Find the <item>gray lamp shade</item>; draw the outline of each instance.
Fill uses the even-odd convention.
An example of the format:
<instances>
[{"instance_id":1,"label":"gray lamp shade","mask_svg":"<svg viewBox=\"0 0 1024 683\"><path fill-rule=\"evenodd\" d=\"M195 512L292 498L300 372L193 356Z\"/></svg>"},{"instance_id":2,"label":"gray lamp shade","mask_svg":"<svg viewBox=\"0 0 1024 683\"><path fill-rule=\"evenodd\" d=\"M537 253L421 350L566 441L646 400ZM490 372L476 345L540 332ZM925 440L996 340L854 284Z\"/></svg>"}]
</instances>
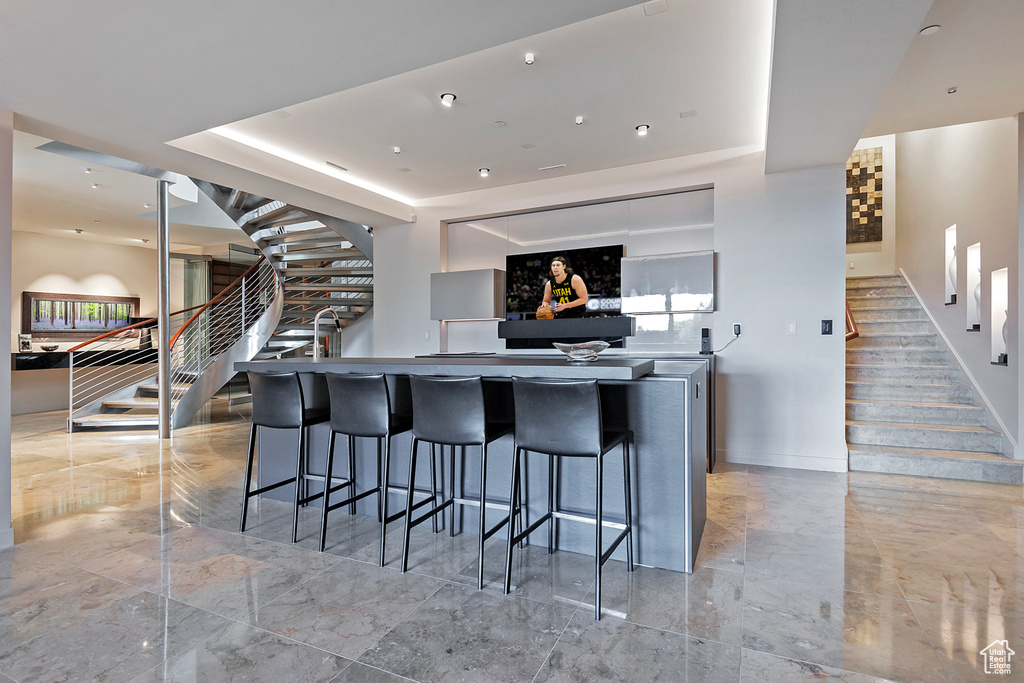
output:
<instances>
[{"instance_id":1,"label":"gray lamp shade","mask_svg":"<svg viewBox=\"0 0 1024 683\"><path fill-rule=\"evenodd\" d=\"M481 269L479 270L457 271L431 274L431 320L443 320L493 319L504 317L504 271L496 269Z\"/></svg>"}]
</instances>

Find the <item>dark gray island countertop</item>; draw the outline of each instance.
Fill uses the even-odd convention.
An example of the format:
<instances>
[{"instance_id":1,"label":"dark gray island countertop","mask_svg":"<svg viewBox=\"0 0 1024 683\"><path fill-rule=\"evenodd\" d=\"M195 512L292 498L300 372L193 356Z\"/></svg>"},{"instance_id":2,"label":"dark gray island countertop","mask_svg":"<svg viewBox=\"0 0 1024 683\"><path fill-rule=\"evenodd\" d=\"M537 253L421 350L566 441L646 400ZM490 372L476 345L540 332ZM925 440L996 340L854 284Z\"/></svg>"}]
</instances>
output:
<instances>
[{"instance_id":1,"label":"dark gray island countertop","mask_svg":"<svg viewBox=\"0 0 1024 683\"><path fill-rule=\"evenodd\" d=\"M602 380L636 380L654 371L654 360L623 358L600 358L596 361L581 363L555 357L463 356L454 357L436 356L427 358L323 358L319 359L301 358L240 362L235 364L235 371L356 372L396 374L463 375L480 375L486 377L510 377L515 376L569 378L592 378Z\"/></svg>"}]
</instances>

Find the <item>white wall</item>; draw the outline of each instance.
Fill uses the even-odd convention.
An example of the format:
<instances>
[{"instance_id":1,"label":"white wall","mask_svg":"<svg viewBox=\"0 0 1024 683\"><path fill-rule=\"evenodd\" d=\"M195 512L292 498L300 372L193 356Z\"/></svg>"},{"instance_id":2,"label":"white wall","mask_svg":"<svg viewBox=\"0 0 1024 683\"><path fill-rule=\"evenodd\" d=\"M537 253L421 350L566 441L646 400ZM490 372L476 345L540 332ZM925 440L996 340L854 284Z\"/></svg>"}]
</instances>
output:
<instances>
[{"instance_id":1,"label":"white wall","mask_svg":"<svg viewBox=\"0 0 1024 683\"><path fill-rule=\"evenodd\" d=\"M0 549L12 546L14 542L11 512L11 364L5 360L0 365ZM13 113L5 110L0 110L0 273L10 273L12 264L13 166ZM0 276L0 303L11 300L12 283L10 277ZM11 335L11 316L6 312L0 312L0 338Z\"/></svg>"},{"instance_id":2,"label":"white wall","mask_svg":"<svg viewBox=\"0 0 1024 683\"><path fill-rule=\"evenodd\" d=\"M882 200L882 241L873 243L855 243L846 245L847 256L846 260L847 276L892 275L896 273L897 207L896 169L897 161L896 135L888 135L862 139L856 144L855 150L881 147L883 163Z\"/></svg>"},{"instance_id":3,"label":"white wall","mask_svg":"<svg viewBox=\"0 0 1024 683\"><path fill-rule=\"evenodd\" d=\"M1017 114L1018 140L1017 152L1018 186L1017 262L1018 268L1024 261L1024 113ZM1016 373L1018 377L1018 436L1017 440L1018 450L1015 456L1020 457L1020 451L1024 444L1024 383L1020 379L1021 370L1017 369ZM1017 278L1017 318L1018 324L1023 317L1020 310L1024 305L1024 278L1020 278L1018 273ZM1016 367L1020 368L1024 358L1024 335L1019 335L1019 326L1014 326L1017 331L1017 344ZM1007 349L1012 352L1013 347L1008 344Z\"/></svg>"},{"instance_id":4,"label":"white wall","mask_svg":"<svg viewBox=\"0 0 1024 683\"><path fill-rule=\"evenodd\" d=\"M17 335L21 329L21 297L23 291L140 297L140 316L157 316L157 250L65 238L26 232L16 231L13 235L14 264L11 270L10 317L12 327L9 335L12 351L17 351ZM62 350L85 340L77 339L59 344Z\"/></svg>"},{"instance_id":5,"label":"white wall","mask_svg":"<svg viewBox=\"0 0 1024 683\"><path fill-rule=\"evenodd\" d=\"M1017 349L1019 304L1017 292L1019 215L1018 208L1018 123L1013 119L1002 119L901 134L897 136L897 190L899 197L897 266L903 269L937 324L992 409L1006 434L1016 442L1019 424L1018 403L1020 357L1010 358L1009 367L990 364L991 345L989 313L991 271L1008 267L1010 287L1008 349ZM966 249L979 241L982 245L981 332L966 332L966 301L974 293L966 291ZM944 306L945 268L945 229L957 225L957 305Z\"/></svg>"},{"instance_id":6,"label":"white wall","mask_svg":"<svg viewBox=\"0 0 1024 683\"><path fill-rule=\"evenodd\" d=\"M374 350L377 356L404 356L437 352L438 323L429 320L429 274L440 269L440 221L663 190L715 184L715 249L718 254L716 303L713 330L716 348L731 338L732 323L742 323L744 336L719 356L718 455L721 460L838 471L846 470L845 421L845 343L838 331L844 317L845 171L837 166L764 176L762 152L755 150L730 150L440 198L430 206L417 206L418 222L375 230L375 295ZM820 319L832 319L838 333L828 337L819 335ZM798 335L787 336L787 322L797 322Z\"/></svg>"}]
</instances>

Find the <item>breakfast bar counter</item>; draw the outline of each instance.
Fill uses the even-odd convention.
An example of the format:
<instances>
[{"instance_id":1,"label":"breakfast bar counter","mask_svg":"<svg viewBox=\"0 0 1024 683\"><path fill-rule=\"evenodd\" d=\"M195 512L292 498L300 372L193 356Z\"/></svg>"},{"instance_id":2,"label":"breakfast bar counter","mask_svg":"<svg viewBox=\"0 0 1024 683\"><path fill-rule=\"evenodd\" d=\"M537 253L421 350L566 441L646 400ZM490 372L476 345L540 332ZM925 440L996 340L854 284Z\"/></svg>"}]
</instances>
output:
<instances>
[{"instance_id":1,"label":"breakfast bar counter","mask_svg":"<svg viewBox=\"0 0 1024 683\"><path fill-rule=\"evenodd\" d=\"M326 400L325 372L387 374L394 413L412 414L408 375L482 375L489 418L512 422L514 415L510 377L593 378L599 381L603 419L609 428L627 428L633 432L633 512L635 531L635 558L639 564L692 573L706 517L706 475L708 384L706 365L700 362L673 362L670 374L659 374L652 360L608 356L584 364L556 357L470 355L411 358L304 358L239 362L236 371L294 371L300 373L304 395L315 400ZM559 499L561 509L592 513L595 481L591 464L563 458ZM279 480L294 472L294 437L268 428L260 438L259 485ZM488 496L507 497L514 439L509 435L491 444L488 459ZM546 500L547 456L530 453L524 473L530 520L543 515L542 501ZM557 525L556 546L561 549L589 554L593 553L593 527L564 521ZM357 489L373 487L376 474L376 450L371 440L357 440ZM320 424L310 431L310 472L324 472L329 426ZM392 484L404 484L411 438L408 432L393 437ZM479 486L479 457L469 454L456 469L470 492ZM623 500L606 494L605 508L607 518L623 518ZM622 472L608 467L605 492L619 490ZM476 515L456 517L457 529L476 534ZM357 512L376 515L375 501L360 501ZM335 457L335 472L343 477L347 470L346 457ZM289 486L268 494L290 500ZM419 459L427 482L428 458ZM624 554L621 546L612 557ZM344 439L336 447L344 451ZM438 479L447 482L447 472Z\"/></svg>"}]
</instances>

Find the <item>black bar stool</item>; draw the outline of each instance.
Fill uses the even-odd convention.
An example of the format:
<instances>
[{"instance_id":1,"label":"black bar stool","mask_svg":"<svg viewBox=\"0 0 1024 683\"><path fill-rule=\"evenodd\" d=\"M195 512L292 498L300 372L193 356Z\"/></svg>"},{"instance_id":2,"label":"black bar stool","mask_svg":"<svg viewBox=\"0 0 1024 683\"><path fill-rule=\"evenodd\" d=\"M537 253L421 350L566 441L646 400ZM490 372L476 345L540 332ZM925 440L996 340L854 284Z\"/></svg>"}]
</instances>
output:
<instances>
[{"instance_id":1,"label":"black bar stool","mask_svg":"<svg viewBox=\"0 0 1024 683\"><path fill-rule=\"evenodd\" d=\"M298 372L248 372L253 402L252 417L245 475L240 532L245 531L249 499L293 482L295 486L292 532L292 543L297 541L298 513L299 507L323 495L305 496L307 480L320 478L306 473L306 461L308 457L308 445L307 430L310 426L328 421L329 413L322 401L314 399L307 406ZM258 428L296 429L298 433L295 476L254 490L250 490L255 456Z\"/></svg>"},{"instance_id":2,"label":"black bar stool","mask_svg":"<svg viewBox=\"0 0 1024 683\"><path fill-rule=\"evenodd\" d=\"M431 444L431 470L433 478L436 445L445 446L452 447L449 474L449 489L443 501L416 518L412 517L412 497L407 500L406 523L403 545L402 572L408 571L410 533L412 528L429 518L436 520L438 514L449 508L449 534L454 536L454 505L479 507L478 587L483 588L484 542L509 521L508 514L491 529L487 530L485 515L488 506L486 490L487 444L512 431L512 425L488 422L485 413L482 377L414 376L410 378L413 409L412 441L410 463L409 486L413 489L419 443L423 441ZM455 445L462 448L462 460L465 460L465 447L471 445L481 446L480 495L478 500L455 496ZM491 504L507 510L505 505ZM460 492L465 488L462 481Z\"/></svg>"},{"instance_id":3,"label":"black bar stool","mask_svg":"<svg viewBox=\"0 0 1024 683\"><path fill-rule=\"evenodd\" d=\"M336 434L348 436L349 478L345 482L330 488L324 501L320 542L321 553L325 549L328 513L349 504L349 514L355 514L355 501L375 494L378 496L378 519L381 523L380 566L384 566L386 530L387 523L404 517L404 510L389 517L387 508L389 487L391 437L412 428L412 418L395 415L392 411L388 386L384 374L345 374L327 372L326 376L331 402L330 426L331 430L327 461L327 472L332 472ZM355 494L355 441L357 437L375 438L377 450L377 486ZM330 504L330 494L350 486L350 496L344 500ZM427 492L427 501L436 498L436 492ZM408 494L408 490L395 488L394 490Z\"/></svg>"},{"instance_id":4,"label":"black bar stool","mask_svg":"<svg viewBox=\"0 0 1024 683\"><path fill-rule=\"evenodd\" d=\"M524 540L542 524L548 522L548 553L553 551L554 519L566 519L594 524L596 528L595 561L595 617L599 620L601 616L601 584L602 568L619 544L626 539L627 571L633 572L632 521L629 443L632 433L627 430L606 432L603 427L599 389L596 379L541 379L512 377L515 408L515 454L513 459L510 516L517 521L522 512L520 463L522 454L530 451L548 455L548 512L520 533L508 535L504 591L510 593L514 545ZM583 457L596 459L596 515L592 518L558 510L555 498L555 478L554 457ZM618 445L622 445L625 524L606 522L603 516L603 455ZM605 526L622 530L608 549L604 551L602 533Z\"/></svg>"}]
</instances>

